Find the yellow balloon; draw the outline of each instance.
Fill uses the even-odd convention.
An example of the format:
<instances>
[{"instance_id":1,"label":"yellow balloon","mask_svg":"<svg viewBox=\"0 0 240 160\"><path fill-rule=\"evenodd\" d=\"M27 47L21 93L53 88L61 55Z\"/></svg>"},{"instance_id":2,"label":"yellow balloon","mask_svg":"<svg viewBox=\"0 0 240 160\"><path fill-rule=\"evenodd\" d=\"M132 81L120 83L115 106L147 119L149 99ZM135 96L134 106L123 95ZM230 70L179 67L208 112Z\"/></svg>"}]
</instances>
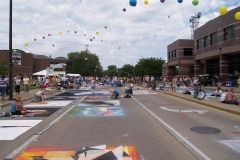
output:
<instances>
[{"instance_id":1,"label":"yellow balloon","mask_svg":"<svg viewBox=\"0 0 240 160\"><path fill-rule=\"evenodd\" d=\"M220 14L221 15L226 15L228 11L227 12L227 7L226 6L222 6L222 8L221 6L219 10Z\"/></svg>"},{"instance_id":2,"label":"yellow balloon","mask_svg":"<svg viewBox=\"0 0 240 160\"><path fill-rule=\"evenodd\" d=\"M147 5L149 4L149 0L144 0L144 4Z\"/></svg>"},{"instance_id":3,"label":"yellow balloon","mask_svg":"<svg viewBox=\"0 0 240 160\"><path fill-rule=\"evenodd\" d=\"M28 47L28 45L29 44L25 43L25 47Z\"/></svg>"},{"instance_id":4,"label":"yellow balloon","mask_svg":"<svg viewBox=\"0 0 240 160\"><path fill-rule=\"evenodd\" d=\"M235 15L235 19L240 21L240 12L236 12Z\"/></svg>"},{"instance_id":5,"label":"yellow balloon","mask_svg":"<svg viewBox=\"0 0 240 160\"><path fill-rule=\"evenodd\" d=\"M96 32L97 35L99 35L99 32Z\"/></svg>"}]
</instances>

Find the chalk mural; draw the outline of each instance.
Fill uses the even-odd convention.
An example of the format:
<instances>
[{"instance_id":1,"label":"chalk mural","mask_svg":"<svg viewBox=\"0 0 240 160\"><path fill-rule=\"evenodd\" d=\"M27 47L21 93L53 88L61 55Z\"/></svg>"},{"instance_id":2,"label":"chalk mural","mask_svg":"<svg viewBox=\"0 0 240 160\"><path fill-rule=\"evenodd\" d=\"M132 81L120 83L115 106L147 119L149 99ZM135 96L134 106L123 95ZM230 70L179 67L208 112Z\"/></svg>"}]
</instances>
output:
<instances>
[{"instance_id":1,"label":"chalk mural","mask_svg":"<svg viewBox=\"0 0 240 160\"><path fill-rule=\"evenodd\" d=\"M33 127L42 121L43 120L0 120L0 140L13 140Z\"/></svg>"},{"instance_id":2,"label":"chalk mural","mask_svg":"<svg viewBox=\"0 0 240 160\"><path fill-rule=\"evenodd\" d=\"M109 96L110 97L106 96L88 96L83 100L111 100L111 97Z\"/></svg>"},{"instance_id":3,"label":"chalk mural","mask_svg":"<svg viewBox=\"0 0 240 160\"><path fill-rule=\"evenodd\" d=\"M61 108L39 108L35 107L37 108L27 108L27 113L21 116L26 117L47 117L51 115L56 112L56 111L60 109Z\"/></svg>"},{"instance_id":4,"label":"chalk mural","mask_svg":"<svg viewBox=\"0 0 240 160\"><path fill-rule=\"evenodd\" d=\"M83 101L76 106L87 106L91 105L98 106L120 106L120 104L119 100L113 100L105 101L95 100L97 101L91 100L87 100L87 101L85 100Z\"/></svg>"},{"instance_id":5,"label":"chalk mural","mask_svg":"<svg viewBox=\"0 0 240 160\"><path fill-rule=\"evenodd\" d=\"M140 159L135 146L125 146L103 145L99 145L101 146L87 147L82 147L77 150L71 149L66 149L58 147L45 147L33 148L29 148L22 152L15 160L67 160L94 160L92 159L99 160L140 160Z\"/></svg>"},{"instance_id":6,"label":"chalk mural","mask_svg":"<svg viewBox=\"0 0 240 160\"><path fill-rule=\"evenodd\" d=\"M106 106L88 106L76 107L72 109L69 113L70 116L88 117L104 117L115 116L113 117L120 116L124 116L124 111L122 107L118 106L111 106L111 107L104 105Z\"/></svg>"},{"instance_id":7,"label":"chalk mural","mask_svg":"<svg viewBox=\"0 0 240 160\"><path fill-rule=\"evenodd\" d=\"M133 93L133 95L143 95L156 94L156 93L148 91L149 90L134 90Z\"/></svg>"},{"instance_id":8,"label":"chalk mural","mask_svg":"<svg viewBox=\"0 0 240 160\"><path fill-rule=\"evenodd\" d=\"M72 100L68 100L66 101L60 101L62 102L56 101L49 101L37 102L33 102L24 106L24 107L28 108L33 107L61 107L66 106L72 102Z\"/></svg>"}]
</instances>

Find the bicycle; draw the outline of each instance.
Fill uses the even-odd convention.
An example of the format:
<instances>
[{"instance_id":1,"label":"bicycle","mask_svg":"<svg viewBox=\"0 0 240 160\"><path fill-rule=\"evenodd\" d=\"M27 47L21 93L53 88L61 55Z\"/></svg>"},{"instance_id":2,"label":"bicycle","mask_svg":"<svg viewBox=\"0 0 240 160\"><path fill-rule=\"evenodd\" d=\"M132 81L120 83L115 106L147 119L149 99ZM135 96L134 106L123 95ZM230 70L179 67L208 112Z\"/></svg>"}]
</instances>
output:
<instances>
[{"instance_id":1,"label":"bicycle","mask_svg":"<svg viewBox=\"0 0 240 160\"><path fill-rule=\"evenodd\" d=\"M196 87L194 91L194 98L197 98L199 100L203 100L206 96L206 92L203 90L202 90L200 85Z\"/></svg>"}]
</instances>

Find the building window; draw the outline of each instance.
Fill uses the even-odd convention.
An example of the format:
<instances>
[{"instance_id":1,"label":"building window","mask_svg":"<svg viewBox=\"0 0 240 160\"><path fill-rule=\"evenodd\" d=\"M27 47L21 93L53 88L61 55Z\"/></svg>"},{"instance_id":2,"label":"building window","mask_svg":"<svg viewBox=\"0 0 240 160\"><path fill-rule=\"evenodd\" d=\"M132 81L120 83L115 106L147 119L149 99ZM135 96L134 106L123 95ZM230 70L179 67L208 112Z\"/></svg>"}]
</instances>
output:
<instances>
[{"instance_id":1,"label":"building window","mask_svg":"<svg viewBox=\"0 0 240 160\"><path fill-rule=\"evenodd\" d=\"M217 32L213 32L215 33L210 34L210 45L212 45L217 43Z\"/></svg>"},{"instance_id":2,"label":"building window","mask_svg":"<svg viewBox=\"0 0 240 160\"><path fill-rule=\"evenodd\" d=\"M171 58L173 58L173 50L171 53Z\"/></svg>"},{"instance_id":3,"label":"building window","mask_svg":"<svg viewBox=\"0 0 240 160\"><path fill-rule=\"evenodd\" d=\"M170 52L168 52L168 59L170 59Z\"/></svg>"},{"instance_id":4,"label":"building window","mask_svg":"<svg viewBox=\"0 0 240 160\"><path fill-rule=\"evenodd\" d=\"M207 47L207 42L208 36L205 36L203 39L203 46L204 48Z\"/></svg>"},{"instance_id":5,"label":"building window","mask_svg":"<svg viewBox=\"0 0 240 160\"><path fill-rule=\"evenodd\" d=\"M176 50L174 50L174 57L178 57L176 55Z\"/></svg>"},{"instance_id":6,"label":"building window","mask_svg":"<svg viewBox=\"0 0 240 160\"><path fill-rule=\"evenodd\" d=\"M193 49L191 48L184 48L184 56L193 56Z\"/></svg>"},{"instance_id":7,"label":"building window","mask_svg":"<svg viewBox=\"0 0 240 160\"><path fill-rule=\"evenodd\" d=\"M229 40L234 38L234 25L224 28L224 40Z\"/></svg>"},{"instance_id":8,"label":"building window","mask_svg":"<svg viewBox=\"0 0 240 160\"><path fill-rule=\"evenodd\" d=\"M198 50L202 48L202 39L203 38L197 40L197 50Z\"/></svg>"}]
</instances>

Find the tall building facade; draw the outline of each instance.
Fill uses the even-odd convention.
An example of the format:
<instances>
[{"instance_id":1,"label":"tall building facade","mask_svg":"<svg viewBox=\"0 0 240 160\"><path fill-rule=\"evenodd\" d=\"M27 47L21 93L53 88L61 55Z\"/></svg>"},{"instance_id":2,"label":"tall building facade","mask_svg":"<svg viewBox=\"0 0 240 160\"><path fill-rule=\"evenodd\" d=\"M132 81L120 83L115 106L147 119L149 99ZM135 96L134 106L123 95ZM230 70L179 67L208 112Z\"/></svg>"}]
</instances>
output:
<instances>
[{"instance_id":1,"label":"tall building facade","mask_svg":"<svg viewBox=\"0 0 240 160\"><path fill-rule=\"evenodd\" d=\"M167 63L163 65L163 76L166 77L184 76L186 75L190 76L195 75L205 75L207 74L218 77L222 82L226 82L227 79L235 79L240 76L240 21L235 20L235 13L240 11L240 6L228 12L225 16L220 16L214 19L209 21L205 24L194 31L194 40L178 40L168 45L167 49L168 51L167 55L168 59ZM184 53L184 48L190 48L193 47L193 55L191 56ZM183 54L179 53L183 49ZM185 43L188 42L188 45Z\"/></svg>"},{"instance_id":2,"label":"tall building facade","mask_svg":"<svg viewBox=\"0 0 240 160\"><path fill-rule=\"evenodd\" d=\"M194 44L195 64L194 71L195 75L208 74L219 76L222 81L224 81L230 77L238 77L240 73L240 21L237 21L234 16L236 12L240 11L240 6L228 12L225 16L220 16L208 22L199 28L194 31Z\"/></svg>"},{"instance_id":3,"label":"tall building facade","mask_svg":"<svg viewBox=\"0 0 240 160\"><path fill-rule=\"evenodd\" d=\"M163 76L169 78L175 77L177 76L181 77L188 76L192 76L194 73L194 53L193 55L194 42L193 40L185 39L179 39L172 43L167 46L167 64L166 62L163 66Z\"/></svg>"}]
</instances>

